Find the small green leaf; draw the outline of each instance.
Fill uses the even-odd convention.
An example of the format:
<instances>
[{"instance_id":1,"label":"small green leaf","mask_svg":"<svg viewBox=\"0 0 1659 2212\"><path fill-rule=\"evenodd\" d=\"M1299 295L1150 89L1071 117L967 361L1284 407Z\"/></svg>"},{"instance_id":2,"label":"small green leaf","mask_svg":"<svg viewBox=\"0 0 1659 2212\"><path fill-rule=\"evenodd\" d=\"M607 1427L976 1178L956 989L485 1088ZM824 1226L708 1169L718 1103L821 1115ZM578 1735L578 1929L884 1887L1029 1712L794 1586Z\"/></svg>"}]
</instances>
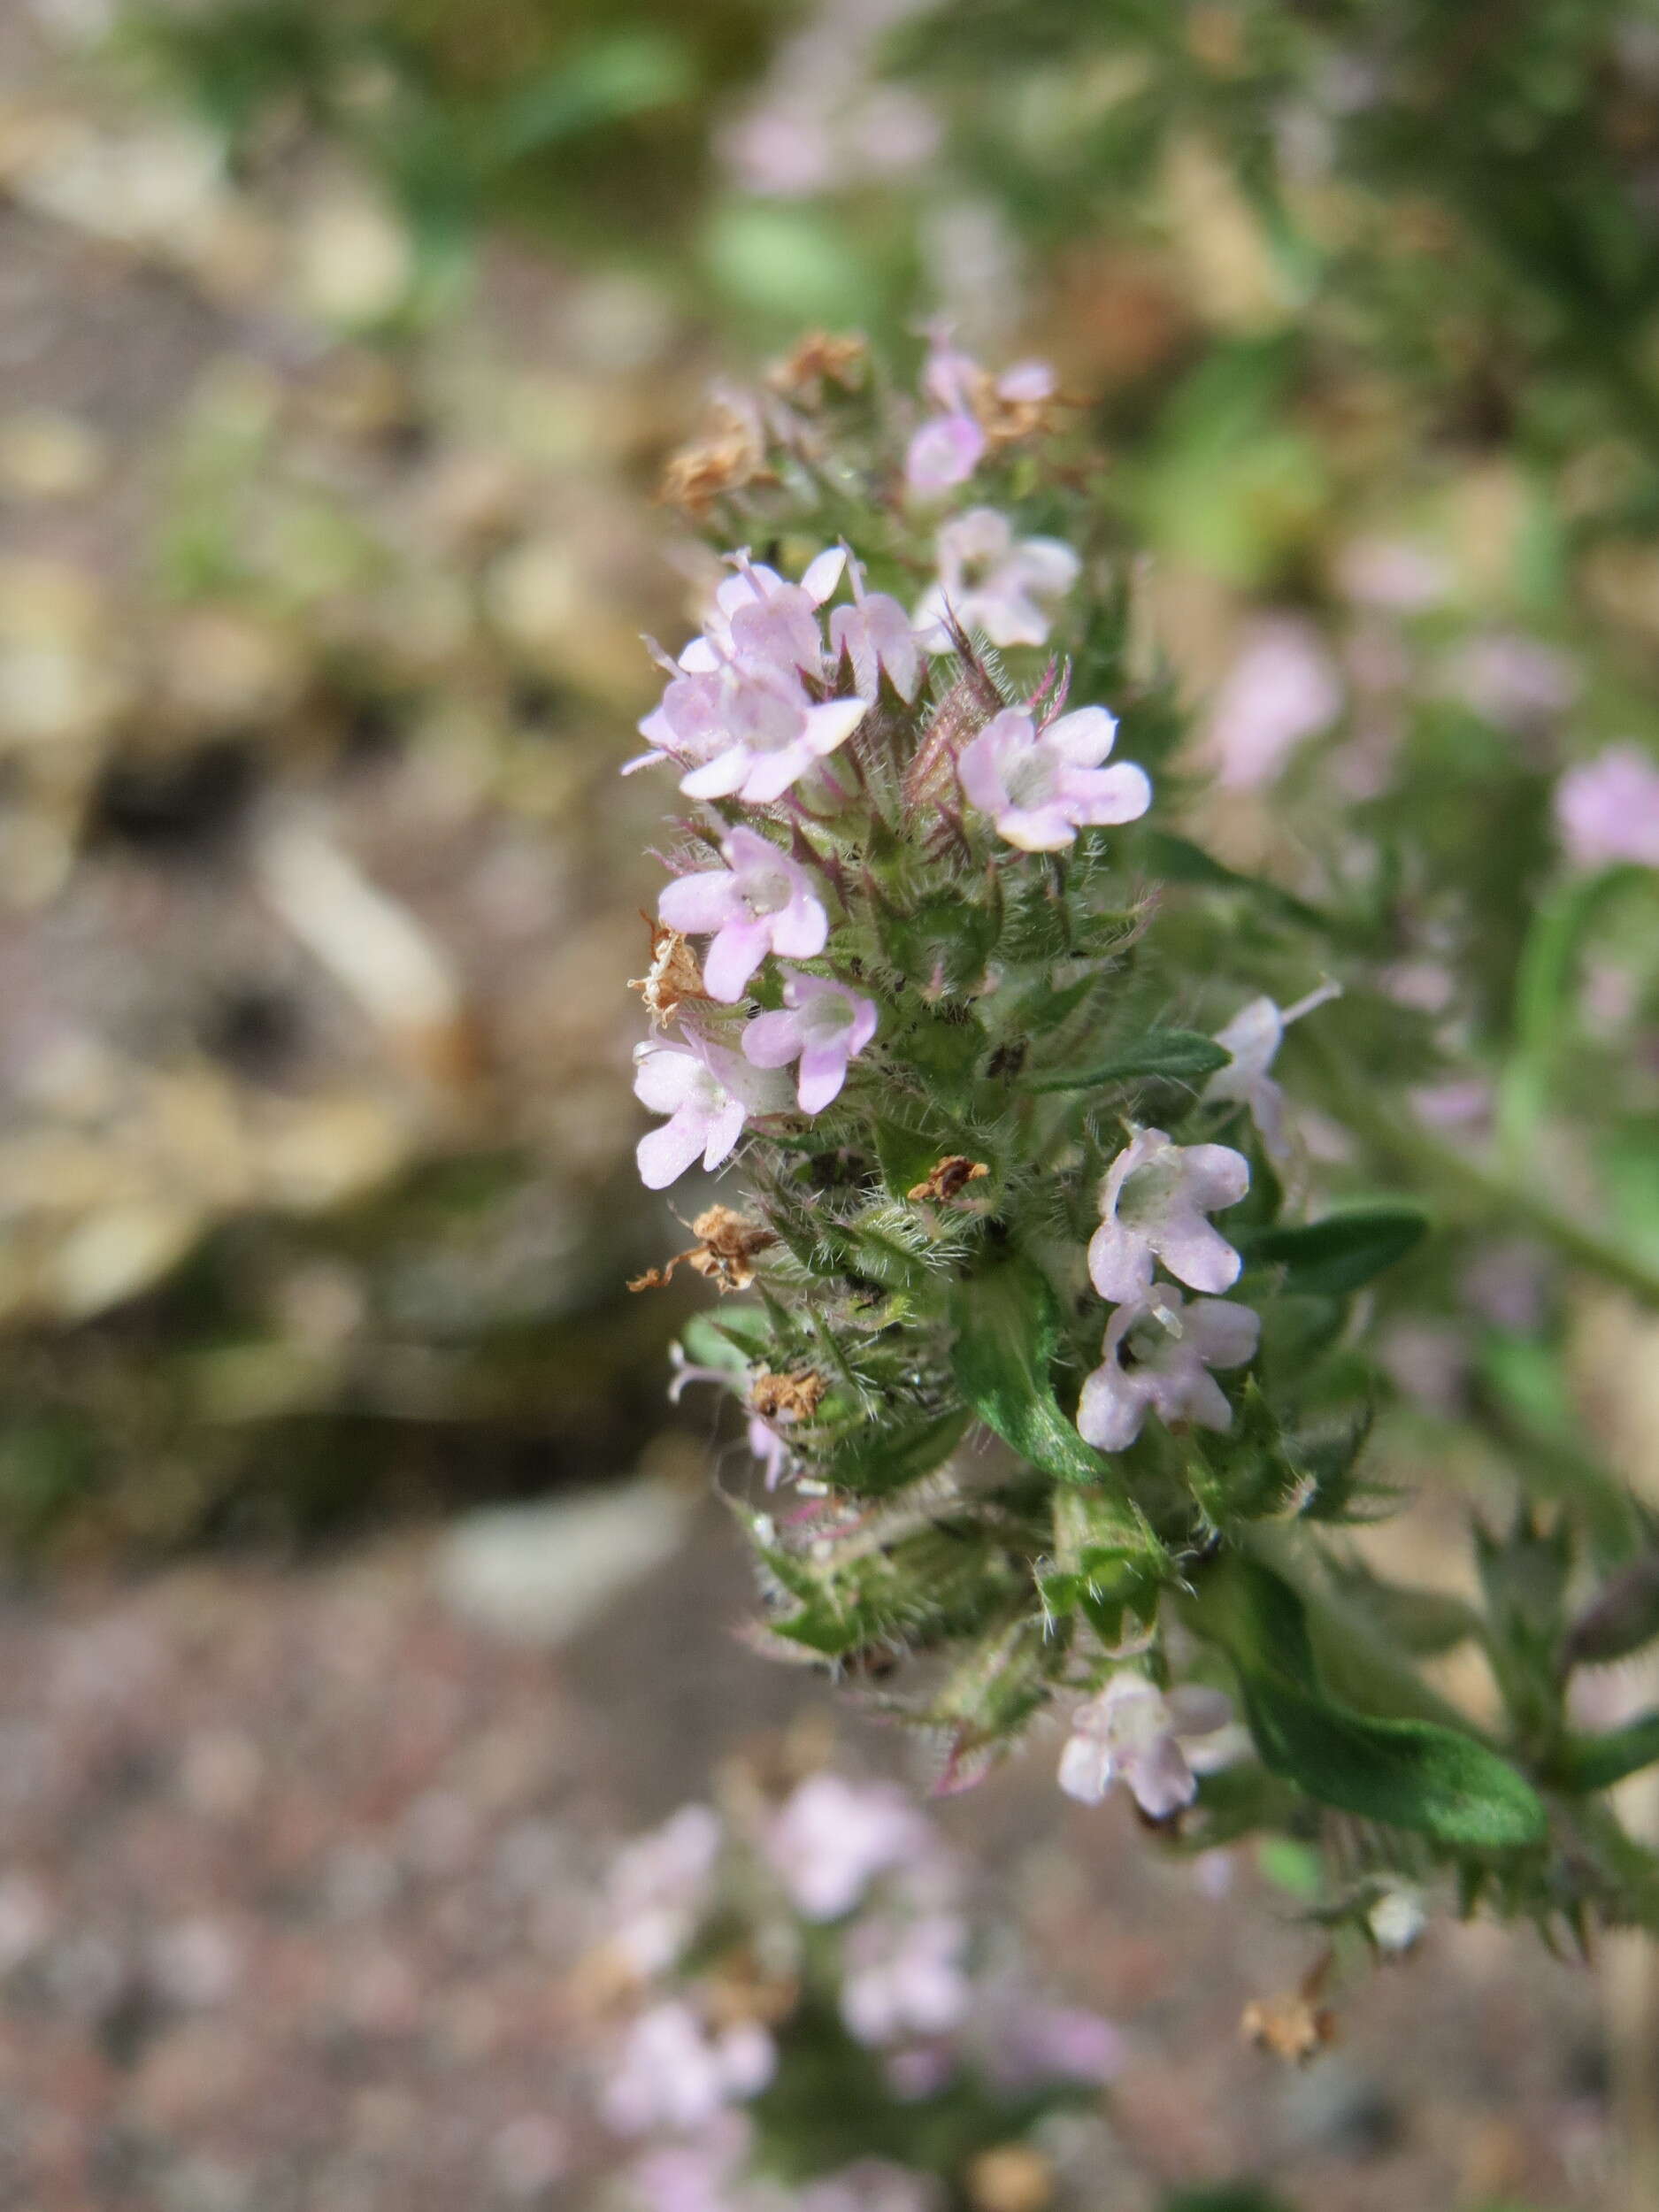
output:
<instances>
[{"instance_id":1,"label":"small green leaf","mask_svg":"<svg viewBox=\"0 0 1659 2212\"><path fill-rule=\"evenodd\" d=\"M1028 1079L1022 1087L1038 1093L1097 1087L1115 1081L1155 1079L1193 1082L1227 1065L1229 1054L1212 1039L1194 1032L1171 1028L1152 1030L1089 1068L1052 1073Z\"/></svg>"},{"instance_id":2,"label":"small green leaf","mask_svg":"<svg viewBox=\"0 0 1659 2212\"><path fill-rule=\"evenodd\" d=\"M1428 1232L1428 1220L1418 1210L1406 1205L1382 1203L1338 1211L1311 1224L1240 1232L1237 1241L1248 1266L1273 1264L1284 1268L1286 1289L1300 1294L1340 1296L1357 1289L1411 1251Z\"/></svg>"},{"instance_id":3,"label":"small green leaf","mask_svg":"<svg viewBox=\"0 0 1659 2212\"><path fill-rule=\"evenodd\" d=\"M1510 1849L1540 1841L1545 1826L1542 1805L1520 1772L1475 1740L1424 1721L1373 1719L1341 1708L1281 1677L1240 1671L1247 1716L1263 1762L1318 1801L1366 1818L1425 1833L1455 1848Z\"/></svg>"},{"instance_id":4,"label":"small green leaf","mask_svg":"<svg viewBox=\"0 0 1659 2212\"><path fill-rule=\"evenodd\" d=\"M727 1303L715 1315L695 1315L682 1331L682 1344L688 1358L695 1363L740 1373L749 1358L763 1356L772 1344L772 1325L763 1308Z\"/></svg>"},{"instance_id":5,"label":"small green leaf","mask_svg":"<svg viewBox=\"0 0 1659 2212\"><path fill-rule=\"evenodd\" d=\"M1607 1790L1631 1775L1659 1762L1659 1712L1650 1712L1613 1731L1596 1736L1574 1739L1565 1748L1551 1778L1562 1790L1577 1794L1589 1794Z\"/></svg>"},{"instance_id":6,"label":"small green leaf","mask_svg":"<svg viewBox=\"0 0 1659 2212\"><path fill-rule=\"evenodd\" d=\"M1456 1849L1497 1850L1538 1842L1545 1831L1545 1812L1533 1789L1515 1768L1474 1737L1418 1719L1379 1719L1348 1709L1329 1699L1318 1686L1303 1601L1292 1586L1257 1561L1233 1560L1199 1590L1202 1622L1229 1652L1239 1675L1248 1721L1263 1763L1317 1801L1379 1822L1423 1833Z\"/></svg>"},{"instance_id":7,"label":"small green leaf","mask_svg":"<svg viewBox=\"0 0 1659 2212\"><path fill-rule=\"evenodd\" d=\"M941 1464L958 1443L967 1425L967 1413L957 1409L895 1428L866 1425L848 1441L837 1444L820 1462L821 1473L834 1488L864 1495L886 1495L921 1478Z\"/></svg>"},{"instance_id":8,"label":"small green leaf","mask_svg":"<svg viewBox=\"0 0 1659 2212\"><path fill-rule=\"evenodd\" d=\"M956 1380L978 1417L1033 1466L1060 1479L1098 1485L1107 1474L1106 1460L1085 1444L1055 1398L1048 1374L1060 1336L1057 1302L1052 1286L1040 1269L1021 1257L995 1257L959 1285L952 1310L957 1335L951 1354Z\"/></svg>"}]
</instances>

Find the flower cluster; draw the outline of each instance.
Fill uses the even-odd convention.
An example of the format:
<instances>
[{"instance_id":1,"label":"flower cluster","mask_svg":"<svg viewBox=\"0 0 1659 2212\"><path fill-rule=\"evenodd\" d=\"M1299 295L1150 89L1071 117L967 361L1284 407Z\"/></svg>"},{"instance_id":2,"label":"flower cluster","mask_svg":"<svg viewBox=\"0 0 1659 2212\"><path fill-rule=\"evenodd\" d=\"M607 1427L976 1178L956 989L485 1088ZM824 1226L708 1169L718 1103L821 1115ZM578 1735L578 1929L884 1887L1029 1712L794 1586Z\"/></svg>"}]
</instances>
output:
<instances>
[{"instance_id":1,"label":"flower cluster","mask_svg":"<svg viewBox=\"0 0 1659 2212\"><path fill-rule=\"evenodd\" d=\"M628 2169L629 2194L643 2212L772 2212L766 2173L801 2169L803 2152L790 2134L848 2139L849 2162L820 2170L823 2153L810 2151L791 2204L929 2212L941 2179L957 2182L977 2157L1022 2140L1048 2109L1096 2094L1122 2062L1122 2037L1099 2015L1044 2000L1002 1956L983 1965L961 1868L935 1830L895 1786L817 1771L771 1798L748 1775L734 1780L723 1811L692 1804L619 1854L610 1873L593 1985L621 1992L626 2016L609 2030L597 2097L603 2118L618 2137L645 2145ZM860 2144L915 2141L918 2163L857 2155ZM803 2116L803 2097L826 2108Z\"/></svg>"},{"instance_id":2,"label":"flower cluster","mask_svg":"<svg viewBox=\"0 0 1659 2212\"><path fill-rule=\"evenodd\" d=\"M1240 874L1186 839L1165 765L1179 733L1167 691L1130 649L1129 550L1103 532L1088 469L1057 423L1047 372L992 375L934 332L910 403L815 340L756 411L757 454L708 504L729 570L641 730L681 796L655 933L636 1090L666 1122L640 1142L641 1174L656 1188L698 1162L731 1178L687 1260L727 1296L684 1331L675 1385L708 1384L735 1398L760 1477L735 1509L751 1540L764 1608L759 1649L826 1664L926 1733L940 1790L964 1789L1054 1715L1070 1715L1062 1787L1093 1804L1118 1780L1177 1848L1333 1809L1363 1820L1385 1871L1410 1871L1394 1831L1424 1838L1479 1889L1494 1851L1536 1851L1547 1829L1533 1750L1513 1755L1423 1716L1427 1689L1355 1711L1326 1684L1317 1624L1356 1571L1320 1531L1364 1512L1365 1308L1355 1299L1425 1235L1422 1213L1371 1187L1333 1202L1378 1113L1342 1051L1362 1007L1410 1041L1386 958L1339 986L1319 972L1368 927L1352 896L1339 926L1302 895ZM842 1948L841 2031L882 2048L947 2032L965 1988L957 1916L910 1901L896 1923L876 1913ZM759 2051L723 2017L671 2032L704 2103L742 2102L760 2077ZM847 1852L798 1908L831 1916L903 1829L899 1812L856 1822L842 1809ZM1363 1932L1377 1892L1367 1864L1330 1910ZM1581 849L1609 833L1576 786L1561 802ZM1568 1875L1538 1858L1528 1878L1540 1900Z\"/></svg>"}]
</instances>

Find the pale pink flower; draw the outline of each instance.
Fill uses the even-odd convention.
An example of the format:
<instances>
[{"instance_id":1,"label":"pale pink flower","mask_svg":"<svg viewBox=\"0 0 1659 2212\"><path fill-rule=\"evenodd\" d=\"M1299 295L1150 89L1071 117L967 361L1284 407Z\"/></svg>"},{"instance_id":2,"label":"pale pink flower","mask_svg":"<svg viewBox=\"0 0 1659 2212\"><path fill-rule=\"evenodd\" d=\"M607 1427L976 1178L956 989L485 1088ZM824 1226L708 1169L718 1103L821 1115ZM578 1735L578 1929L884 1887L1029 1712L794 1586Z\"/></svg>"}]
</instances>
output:
<instances>
[{"instance_id":1,"label":"pale pink flower","mask_svg":"<svg viewBox=\"0 0 1659 2212\"><path fill-rule=\"evenodd\" d=\"M949 614L965 630L978 630L996 647L1045 644L1053 624L1049 603L1064 596L1076 582L1082 565L1073 549L1061 541L1042 536L1016 540L1010 518L993 508L972 508L942 525L936 537L938 579L925 593L915 611L915 629L924 648L933 654L953 650L956 645L945 619Z\"/></svg>"},{"instance_id":2,"label":"pale pink flower","mask_svg":"<svg viewBox=\"0 0 1659 2212\"><path fill-rule=\"evenodd\" d=\"M1634 743L1607 749L1594 758L1574 765L1563 775L1555 790L1555 810L1564 849L1573 866L1588 870L1627 862L1659 868L1659 764Z\"/></svg>"},{"instance_id":3,"label":"pale pink flower","mask_svg":"<svg viewBox=\"0 0 1659 2212\"><path fill-rule=\"evenodd\" d=\"M746 2117L729 2108L719 2113L690 2140L664 2143L642 2154L628 2168L628 2188L641 2212L744 2212L738 2174L749 2151L752 2130Z\"/></svg>"},{"instance_id":4,"label":"pale pink flower","mask_svg":"<svg viewBox=\"0 0 1659 2212\"><path fill-rule=\"evenodd\" d=\"M1087 2008L1049 2004L1017 1987L989 1992L986 2001L976 2007L977 2037L987 2077L1004 2093L1025 2091L1064 2080L1103 2085L1121 2070L1127 2055L1125 2038L1110 2020Z\"/></svg>"},{"instance_id":5,"label":"pale pink flower","mask_svg":"<svg viewBox=\"0 0 1659 2212\"><path fill-rule=\"evenodd\" d=\"M1339 995L1340 987L1329 981L1284 1010L1265 995L1249 1002L1217 1033L1215 1041L1230 1054L1229 1065L1210 1074L1201 1094L1201 1103L1237 1102L1247 1106L1270 1156L1280 1161L1288 1156L1282 1088L1269 1074L1288 1025Z\"/></svg>"},{"instance_id":6,"label":"pale pink flower","mask_svg":"<svg viewBox=\"0 0 1659 2212\"><path fill-rule=\"evenodd\" d=\"M751 1067L737 1054L698 1041L686 1048L649 1042L636 1048L634 1095L651 1110L670 1117L665 1125L640 1140L635 1155L641 1179L648 1189L666 1188L702 1155L703 1168L711 1171L730 1156L751 1115L787 1110L787 1088Z\"/></svg>"},{"instance_id":7,"label":"pale pink flower","mask_svg":"<svg viewBox=\"0 0 1659 2212\"><path fill-rule=\"evenodd\" d=\"M1101 767L1115 740L1117 720L1102 707L1087 707L1062 715L1039 730L1030 716L1014 709L1003 709L964 750L958 771L963 789L973 806L991 818L1001 838L1026 851L1058 850L1074 842L1079 827L1122 824L1140 818L1151 803L1151 786L1143 770L1130 762Z\"/></svg>"},{"instance_id":8,"label":"pale pink flower","mask_svg":"<svg viewBox=\"0 0 1659 2212\"><path fill-rule=\"evenodd\" d=\"M1085 1440L1103 1452L1125 1451L1139 1434L1148 1410L1156 1410L1167 1425L1187 1421L1219 1432L1231 1427L1232 1407L1208 1370L1243 1365L1254 1356L1260 1336L1260 1317L1252 1309L1218 1299L1187 1301L1169 1286L1159 1286L1147 1301L1119 1306L1104 1332L1102 1364L1085 1379L1076 1423Z\"/></svg>"},{"instance_id":9,"label":"pale pink flower","mask_svg":"<svg viewBox=\"0 0 1659 2212\"><path fill-rule=\"evenodd\" d=\"M1240 1273L1240 1257L1204 1217L1238 1202L1249 1189L1249 1164L1232 1148L1213 1144L1178 1147L1163 1131L1146 1127L1115 1159L1101 1189L1102 1223L1087 1248L1090 1277L1101 1296L1115 1302L1139 1302L1151 1288L1156 1259L1188 1287L1212 1294L1228 1289Z\"/></svg>"},{"instance_id":10,"label":"pale pink flower","mask_svg":"<svg viewBox=\"0 0 1659 2212\"><path fill-rule=\"evenodd\" d=\"M931 1858L937 1851L933 1831L897 1787L883 1783L855 1784L830 1772L813 1774L799 1785L769 1824L763 1839L764 1852L799 1913L810 1921L837 1920L859 1904L873 1880L893 1870Z\"/></svg>"},{"instance_id":11,"label":"pale pink flower","mask_svg":"<svg viewBox=\"0 0 1659 2212\"><path fill-rule=\"evenodd\" d=\"M639 1973L659 1973L676 1959L696 1924L720 1848L722 1833L719 1819L710 1807L694 1803L680 1809L661 1828L634 1841L618 1854L607 1886L607 1904L617 1924L611 1940Z\"/></svg>"},{"instance_id":12,"label":"pale pink flower","mask_svg":"<svg viewBox=\"0 0 1659 2212\"><path fill-rule=\"evenodd\" d=\"M774 1491L788 1471L792 1458L788 1446L780 1432L758 1415L751 1415L747 1424L746 1440L750 1454L761 1465L765 1490Z\"/></svg>"},{"instance_id":13,"label":"pale pink flower","mask_svg":"<svg viewBox=\"0 0 1659 2212\"><path fill-rule=\"evenodd\" d=\"M1352 541L1340 554L1336 565L1338 587L1356 603L1396 614L1420 613L1444 599L1451 588L1452 575L1448 562L1432 548L1409 540L1371 537Z\"/></svg>"},{"instance_id":14,"label":"pale pink flower","mask_svg":"<svg viewBox=\"0 0 1659 2212\"><path fill-rule=\"evenodd\" d=\"M1255 788L1273 780L1296 746L1336 722L1343 709L1343 692L1336 667L1312 625L1294 618L1278 617L1256 624L1214 697L1203 726L1200 747L1223 788Z\"/></svg>"},{"instance_id":15,"label":"pale pink flower","mask_svg":"<svg viewBox=\"0 0 1659 2212\"><path fill-rule=\"evenodd\" d=\"M862 2043L879 2047L909 2035L939 2035L957 2027L966 2016L972 1995L963 1962L968 1933L964 1923L954 1915L934 1914L902 1923L865 1922L850 1932L845 1948L846 1969L841 1997L841 2016L849 2032Z\"/></svg>"},{"instance_id":16,"label":"pale pink flower","mask_svg":"<svg viewBox=\"0 0 1659 2212\"><path fill-rule=\"evenodd\" d=\"M1498 632L1472 636L1451 655L1444 671L1448 689L1490 722L1521 732L1535 729L1565 714L1576 703L1581 686L1573 663L1562 652L1525 634Z\"/></svg>"},{"instance_id":17,"label":"pale pink flower","mask_svg":"<svg viewBox=\"0 0 1659 2212\"><path fill-rule=\"evenodd\" d=\"M1103 1692L1078 1709L1060 1762L1059 1787L1082 1803L1099 1803L1117 1779L1125 1783L1144 1813L1156 1821L1168 1818L1196 1796L1196 1777L1233 1756L1232 1742L1216 1740L1232 1719L1229 1701L1223 1694L1194 1685L1165 1694L1143 1675L1126 1670L1113 1676Z\"/></svg>"},{"instance_id":18,"label":"pale pink flower","mask_svg":"<svg viewBox=\"0 0 1659 2212\"><path fill-rule=\"evenodd\" d=\"M633 2022L618 2053L603 2095L602 2108L607 2124L619 2132L635 2135L658 2127L686 2131L706 2124L725 2106L756 2095L767 2085L776 2067L776 2050L769 2033L755 2022L740 2023L712 2033L683 2002L665 2001L644 2012Z\"/></svg>"},{"instance_id":19,"label":"pale pink flower","mask_svg":"<svg viewBox=\"0 0 1659 2212\"><path fill-rule=\"evenodd\" d=\"M939 2212L941 2193L938 2183L929 2176L876 2158L859 2161L805 2188L794 2200L794 2212ZM756 2207L756 2212L770 2212L770 2208Z\"/></svg>"},{"instance_id":20,"label":"pale pink flower","mask_svg":"<svg viewBox=\"0 0 1659 2212\"><path fill-rule=\"evenodd\" d=\"M784 984L784 1010L754 1016L742 1034L743 1055L757 1068L776 1069L798 1060L798 1103L803 1112L816 1115L830 1104L843 1087L849 1060L864 1049L875 1033L878 1017L874 1002L836 981L791 973Z\"/></svg>"},{"instance_id":21,"label":"pale pink flower","mask_svg":"<svg viewBox=\"0 0 1659 2212\"><path fill-rule=\"evenodd\" d=\"M733 657L745 663L819 675L823 665L823 642L818 610L835 591L847 564L846 549L833 546L820 552L809 563L798 583L789 583L769 566L751 561L746 549L729 557L735 572L719 584L702 635L692 641L680 657L682 667L711 671Z\"/></svg>"},{"instance_id":22,"label":"pale pink flower","mask_svg":"<svg viewBox=\"0 0 1659 2212\"><path fill-rule=\"evenodd\" d=\"M914 701L925 679L925 658L905 609L888 594L865 592L859 563L849 561L849 573L855 604L835 608L830 617L831 653L837 664L844 655L850 660L858 695L872 702L877 695L882 672L906 702Z\"/></svg>"},{"instance_id":23,"label":"pale pink flower","mask_svg":"<svg viewBox=\"0 0 1659 2212\"><path fill-rule=\"evenodd\" d=\"M806 869L757 832L740 826L728 835L721 848L726 866L680 877L665 887L659 897L659 918L687 935L713 933L703 964L703 984L712 998L731 1004L741 997L752 974L770 951L795 958L812 958L823 950L829 929L826 913Z\"/></svg>"},{"instance_id":24,"label":"pale pink flower","mask_svg":"<svg viewBox=\"0 0 1659 2212\"><path fill-rule=\"evenodd\" d=\"M987 449L986 434L972 413L962 411L930 418L914 433L906 452L905 479L912 490L927 496L949 490L971 477Z\"/></svg>"}]
</instances>

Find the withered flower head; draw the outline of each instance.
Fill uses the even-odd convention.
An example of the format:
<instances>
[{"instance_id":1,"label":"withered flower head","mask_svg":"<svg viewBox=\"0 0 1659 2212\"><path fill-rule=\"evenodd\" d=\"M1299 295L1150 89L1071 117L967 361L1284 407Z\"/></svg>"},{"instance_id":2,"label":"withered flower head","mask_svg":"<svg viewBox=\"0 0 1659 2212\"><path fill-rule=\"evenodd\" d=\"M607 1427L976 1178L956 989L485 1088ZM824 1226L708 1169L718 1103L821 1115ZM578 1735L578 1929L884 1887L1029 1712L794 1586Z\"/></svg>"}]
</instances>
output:
<instances>
[{"instance_id":1,"label":"withered flower head","mask_svg":"<svg viewBox=\"0 0 1659 2212\"><path fill-rule=\"evenodd\" d=\"M628 988L641 992L653 1027L664 1031L674 1018L680 1004L687 1000L703 1001L707 997L699 964L687 937L676 929L645 916L651 938L651 964L646 977L629 980Z\"/></svg>"},{"instance_id":2,"label":"withered flower head","mask_svg":"<svg viewBox=\"0 0 1659 2212\"><path fill-rule=\"evenodd\" d=\"M819 331L808 334L791 351L772 364L766 373L769 385L782 396L809 407L819 403L826 382L849 391L862 384L868 358L868 342L857 334L839 335Z\"/></svg>"},{"instance_id":3,"label":"withered flower head","mask_svg":"<svg viewBox=\"0 0 1659 2212\"><path fill-rule=\"evenodd\" d=\"M664 465L657 493L660 503L676 507L693 521L705 520L717 499L754 484L775 482L776 477L766 465L764 436L757 415L724 402L716 402L709 431L672 454Z\"/></svg>"},{"instance_id":4,"label":"withered flower head","mask_svg":"<svg viewBox=\"0 0 1659 2212\"><path fill-rule=\"evenodd\" d=\"M694 1218L692 1227L700 1242L671 1258L662 1269L652 1269L629 1282L632 1292L661 1286L669 1282L676 1267L683 1263L714 1283L720 1291L746 1289L754 1280L754 1257L778 1241L774 1233L761 1224L718 1203Z\"/></svg>"},{"instance_id":5,"label":"withered flower head","mask_svg":"<svg viewBox=\"0 0 1659 2212\"><path fill-rule=\"evenodd\" d=\"M753 1411L763 1418L787 1424L810 1417L824 1397L827 1386L823 1378L810 1368L780 1375L764 1367L757 1369L751 1381L749 1397Z\"/></svg>"},{"instance_id":6,"label":"withered flower head","mask_svg":"<svg viewBox=\"0 0 1659 2212\"><path fill-rule=\"evenodd\" d=\"M956 1155L944 1156L932 1167L924 1179L910 1188L907 1194L910 1201L929 1200L940 1202L948 1202L956 1197L968 1184L987 1178L990 1171L986 1164L973 1161L965 1156Z\"/></svg>"}]
</instances>

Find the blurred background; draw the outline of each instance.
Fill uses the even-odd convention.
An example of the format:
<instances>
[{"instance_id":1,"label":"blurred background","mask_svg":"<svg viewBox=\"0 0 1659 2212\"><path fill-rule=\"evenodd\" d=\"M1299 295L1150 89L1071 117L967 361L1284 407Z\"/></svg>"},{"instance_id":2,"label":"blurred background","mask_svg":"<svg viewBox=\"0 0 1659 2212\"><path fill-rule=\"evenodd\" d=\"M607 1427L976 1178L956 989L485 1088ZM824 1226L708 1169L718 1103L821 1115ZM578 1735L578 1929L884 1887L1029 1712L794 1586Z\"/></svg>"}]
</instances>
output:
<instances>
[{"instance_id":1,"label":"blurred background","mask_svg":"<svg viewBox=\"0 0 1659 2212\"><path fill-rule=\"evenodd\" d=\"M743 1573L703 1485L725 1441L664 1401L665 1348L692 1296L626 1294L673 1226L636 1183L626 1085L658 795L615 776L656 687L641 632L679 644L706 572L657 485L708 397L813 328L861 329L910 372L934 314L991 360L1043 352L1097 426L1156 639L1193 708L1194 833L1286 887L1362 840L1402 870L1391 987L1402 1033L1501 1052L1532 911L1573 869L1631 856L1586 774L1653 774L1659 718L1659 9L1582 0L1451 8L1430 0L0 0L0 2200L42 2211L336 2212L594 2203L607 2154L582 2100L568 1972L606 1855L769 1729L829 1726L824 1690L742 1650ZM1630 1973L1555 1962L1526 1936L1448 1928L1358 2005L1345 2044L1309 2074L1279 2072L1236 2042L1239 2008L1306 1968L1294 1862L1165 1867L1118 1814L1064 1811L1035 1763L948 1813L1041 1955L1130 2038L1101 2212L1252 2174L1294 2207L1555 2212L1615 2202L1620 2144L1655 2099ZM1659 1341L1618 1298L1564 1286L1522 1239L1481 1247L1482 1277L1409 1283L1383 1326L1385 1473L1479 1495L1494 1432L1548 1453L1571 1426L1617 1479L1659 1502ZM1594 1188L1659 1256L1659 965L1643 915L1614 905L1550 1041L1565 1194ZM1486 1126L1492 1094L1468 1076L1424 1091L1448 1142ZM1455 1547L1432 1494L1402 1540L1431 1560ZM857 1757L898 1771L902 1748L866 1729Z\"/></svg>"}]
</instances>

